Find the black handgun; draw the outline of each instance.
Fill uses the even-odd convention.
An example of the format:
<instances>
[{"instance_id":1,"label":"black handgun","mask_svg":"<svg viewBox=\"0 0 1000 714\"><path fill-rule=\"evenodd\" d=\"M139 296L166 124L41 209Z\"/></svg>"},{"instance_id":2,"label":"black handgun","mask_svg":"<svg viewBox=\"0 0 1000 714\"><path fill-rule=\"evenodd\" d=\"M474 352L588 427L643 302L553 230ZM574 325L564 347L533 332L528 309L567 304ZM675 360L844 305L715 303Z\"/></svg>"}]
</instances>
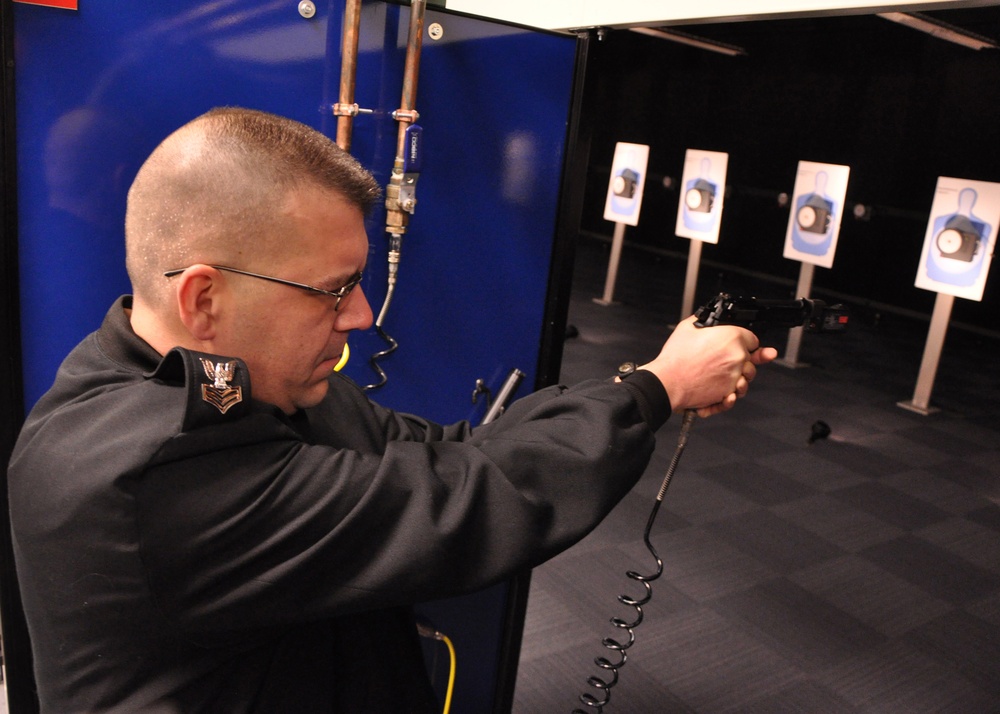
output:
<instances>
[{"instance_id":1,"label":"black handgun","mask_svg":"<svg viewBox=\"0 0 1000 714\"><path fill-rule=\"evenodd\" d=\"M836 333L846 331L849 319L847 308L839 304L830 306L823 301L805 298L783 300L777 299L760 299L753 297L734 296L726 293L720 293L695 312L697 328L719 325L736 325L750 330L760 338L769 328L787 328L804 327L806 332Z\"/></svg>"}]
</instances>

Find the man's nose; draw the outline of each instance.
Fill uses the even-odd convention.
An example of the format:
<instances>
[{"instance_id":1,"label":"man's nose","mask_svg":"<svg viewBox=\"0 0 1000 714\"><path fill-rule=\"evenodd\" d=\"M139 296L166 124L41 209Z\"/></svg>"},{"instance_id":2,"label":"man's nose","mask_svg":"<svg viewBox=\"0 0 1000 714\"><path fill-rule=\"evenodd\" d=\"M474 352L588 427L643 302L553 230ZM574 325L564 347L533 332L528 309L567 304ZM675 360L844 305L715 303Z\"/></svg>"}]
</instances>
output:
<instances>
[{"instance_id":1,"label":"man's nose","mask_svg":"<svg viewBox=\"0 0 1000 714\"><path fill-rule=\"evenodd\" d=\"M373 323L373 312L360 283L341 302L336 323L336 329L341 332L360 329L368 329Z\"/></svg>"}]
</instances>

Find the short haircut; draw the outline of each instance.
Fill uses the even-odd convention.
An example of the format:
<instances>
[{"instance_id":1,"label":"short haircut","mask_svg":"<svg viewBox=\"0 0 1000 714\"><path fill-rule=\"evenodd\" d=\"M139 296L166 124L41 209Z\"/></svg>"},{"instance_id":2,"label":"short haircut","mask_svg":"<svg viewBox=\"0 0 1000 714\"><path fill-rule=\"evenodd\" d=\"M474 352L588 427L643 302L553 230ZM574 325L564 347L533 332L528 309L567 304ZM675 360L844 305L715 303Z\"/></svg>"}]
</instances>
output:
<instances>
[{"instance_id":1,"label":"short haircut","mask_svg":"<svg viewBox=\"0 0 1000 714\"><path fill-rule=\"evenodd\" d=\"M232 107L216 108L186 124L164 140L144 163L130 189L126 214L126 265L135 292L153 304L165 298L169 291L161 273L206 259L236 263L247 269L249 257L264 260L277 254L288 236L280 211L290 192L305 185L334 192L368 216L380 195L380 188L369 172L325 135L294 120L261 111Z\"/></svg>"}]
</instances>

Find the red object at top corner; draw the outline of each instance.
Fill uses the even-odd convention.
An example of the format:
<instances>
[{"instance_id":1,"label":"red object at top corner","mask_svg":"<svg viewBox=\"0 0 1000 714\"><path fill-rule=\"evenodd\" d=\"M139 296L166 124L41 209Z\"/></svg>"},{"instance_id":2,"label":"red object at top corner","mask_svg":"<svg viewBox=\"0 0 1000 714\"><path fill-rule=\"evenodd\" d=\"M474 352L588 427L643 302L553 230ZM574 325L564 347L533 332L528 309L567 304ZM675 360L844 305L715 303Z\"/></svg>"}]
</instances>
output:
<instances>
[{"instance_id":1,"label":"red object at top corner","mask_svg":"<svg viewBox=\"0 0 1000 714\"><path fill-rule=\"evenodd\" d=\"M78 0L13 0L16 2L57 8L74 10L78 10Z\"/></svg>"}]
</instances>

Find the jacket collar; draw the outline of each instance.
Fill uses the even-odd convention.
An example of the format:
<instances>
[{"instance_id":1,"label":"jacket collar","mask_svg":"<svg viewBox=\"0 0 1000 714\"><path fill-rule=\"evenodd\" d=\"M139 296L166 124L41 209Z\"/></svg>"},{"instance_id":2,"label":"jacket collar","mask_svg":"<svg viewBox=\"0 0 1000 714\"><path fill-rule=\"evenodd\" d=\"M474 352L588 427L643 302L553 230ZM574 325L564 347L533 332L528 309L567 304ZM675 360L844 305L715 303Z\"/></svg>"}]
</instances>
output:
<instances>
[{"instance_id":1,"label":"jacket collar","mask_svg":"<svg viewBox=\"0 0 1000 714\"><path fill-rule=\"evenodd\" d=\"M150 374L156 370L163 358L159 353L133 331L128 314L132 307L132 295L124 295L114 302L105 317L97 336L101 349L108 357L125 367Z\"/></svg>"}]
</instances>

